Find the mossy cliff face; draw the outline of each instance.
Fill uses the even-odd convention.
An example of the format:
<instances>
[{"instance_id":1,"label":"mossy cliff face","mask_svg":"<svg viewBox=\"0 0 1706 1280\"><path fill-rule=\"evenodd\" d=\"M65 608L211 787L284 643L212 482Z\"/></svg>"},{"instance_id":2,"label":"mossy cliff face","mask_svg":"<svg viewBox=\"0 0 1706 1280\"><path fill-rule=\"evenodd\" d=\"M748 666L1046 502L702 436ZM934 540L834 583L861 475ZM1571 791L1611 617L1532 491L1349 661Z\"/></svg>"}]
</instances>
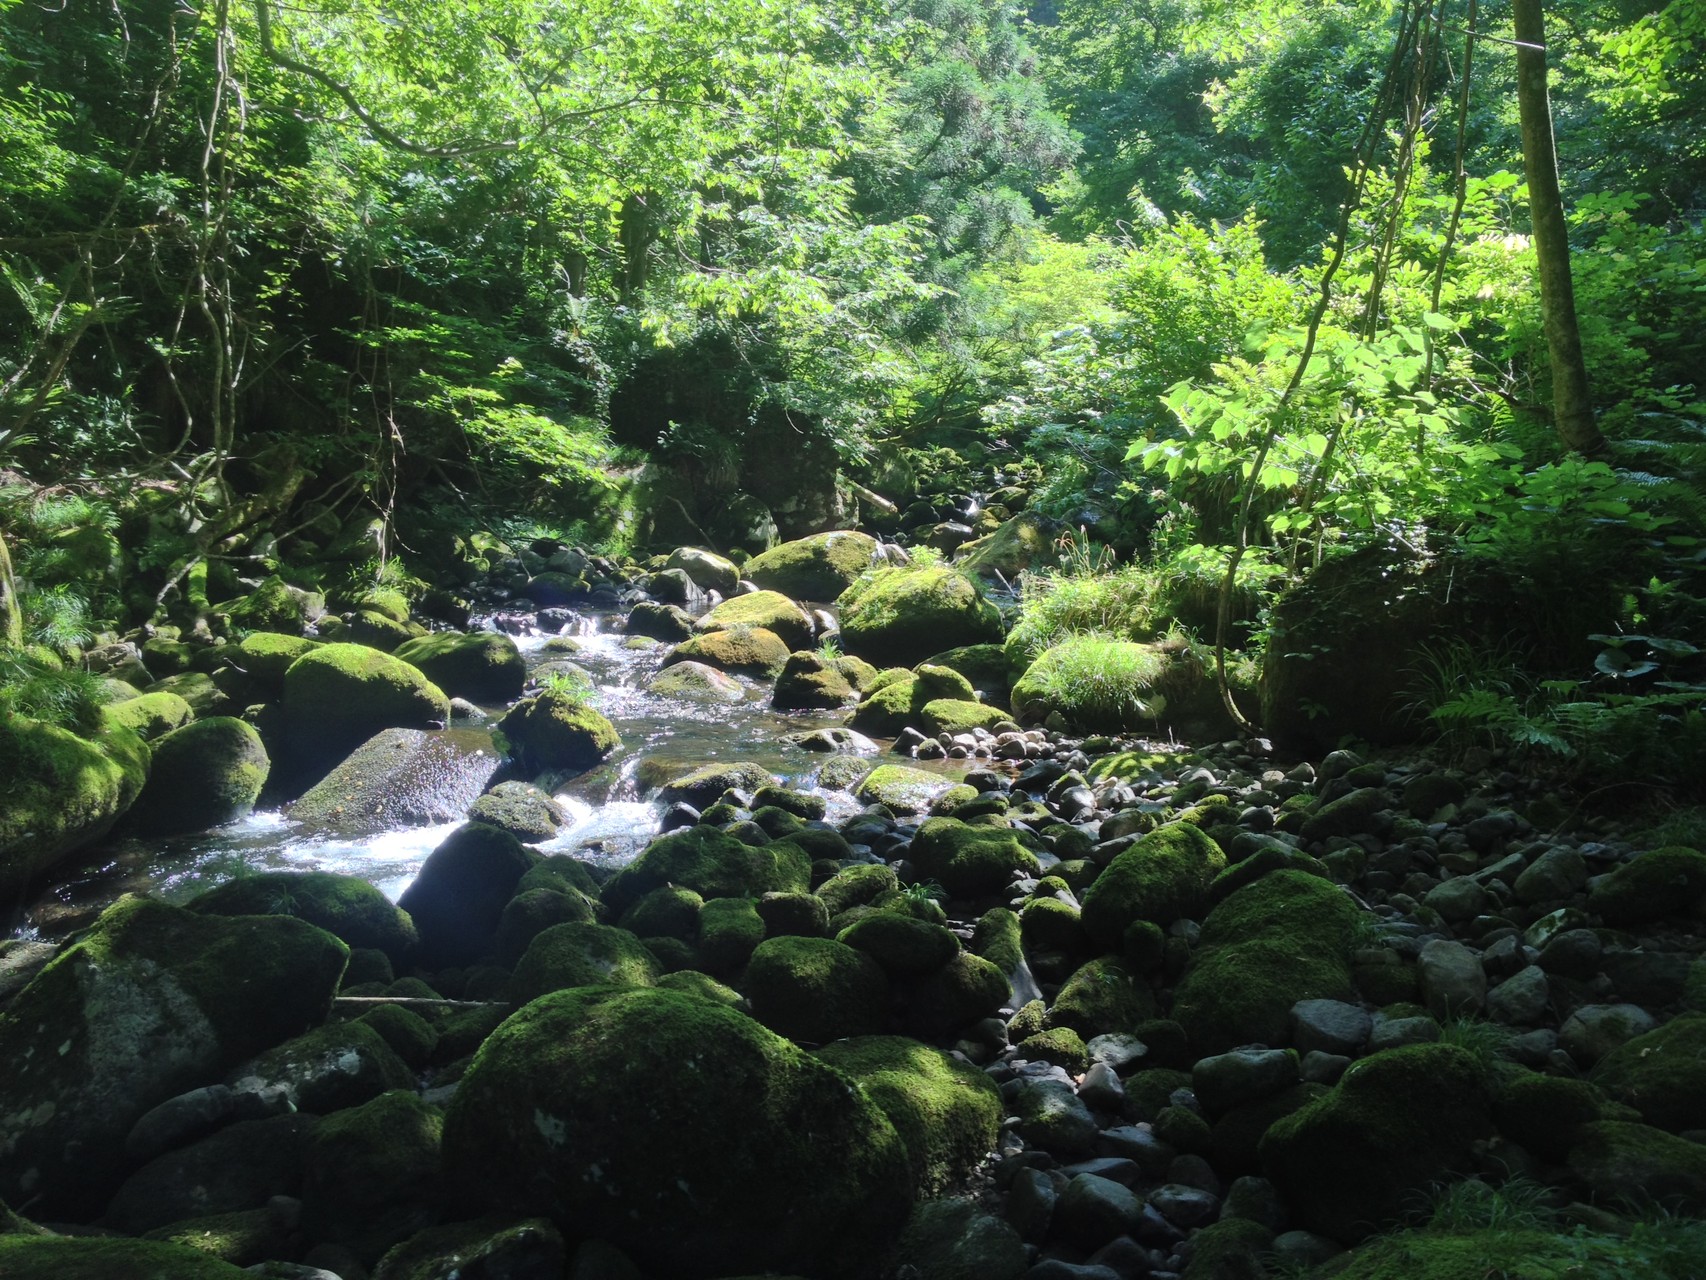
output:
<instances>
[{"instance_id":1,"label":"mossy cliff face","mask_svg":"<svg viewBox=\"0 0 1706 1280\"><path fill-rule=\"evenodd\" d=\"M947 648L999 641L1002 635L1001 617L973 580L950 568L940 567L880 570L850 587L835 601L840 614L842 643L848 651L880 665L911 665Z\"/></svg>"},{"instance_id":2,"label":"mossy cliff face","mask_svg":"<svg viewBox=\"0 0 1706 1280\"><path fill-rule=\"evenodd\" d=\"M86 1217L98 1212L124 1167L124 1138L140 1115L169 1097L215 1081L243 1060L324 1020L347 958L348 948L325 932L288 917L212 918L149 900L125 899L108 910L82 939L51 962L0 1017L0 1200L30 1205L39 1216Z\"/></svg>"},{"instance_id":3,"label":"mossy cliff face","mask_svg":"<svg viewBox=\"0 0 1706 1280\"><path fill-rule=\"evenodd\" d=\"M0 900L10 901L22 893L28 883L66 855L103 837L140 794L148 776L149 750L140 738L125 728L114 728L94 739L84 739L58 727L14 717L0 728Z\"/></svg>"},{"instance_id":4,"label":"mossy cliff face","mask_svg":"<svg viewBox=\"0 0 1706 1280\"><path fill-rule=\"evenodd\" d=\"M448 1110L444 1135L445 1170L472 1203L549 1216L575 1233L604 1235L651 1273L693 1278L777 1271L837 1280L874 1275L909 1208L907 1153L889 1121L848 1079L740 1013L674 991L585 988L553 993L515 1013L484 1042Z\"/></svg>"}]
</instances>

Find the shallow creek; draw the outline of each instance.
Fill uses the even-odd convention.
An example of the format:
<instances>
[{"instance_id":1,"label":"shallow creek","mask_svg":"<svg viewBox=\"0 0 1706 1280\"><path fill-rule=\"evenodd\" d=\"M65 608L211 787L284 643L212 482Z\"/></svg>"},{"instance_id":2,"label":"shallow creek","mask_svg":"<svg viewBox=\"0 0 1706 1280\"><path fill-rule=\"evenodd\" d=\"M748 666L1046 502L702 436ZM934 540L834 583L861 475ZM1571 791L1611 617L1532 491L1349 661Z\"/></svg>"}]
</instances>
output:
<instances>
[{"instance_id":1,"label":"shallow creek","mask_svg":"<svg viewBox=\"0 0 1706 1280\"><path fill-rule=\"evenodd\" d=\"M532 670L547 661L568 659L592 676L596 705L615 724L623 744L603 765L551 788L571 819L555 838L535 847L546 853L567 853L613 869L629 862L658 831L663 806L643 796L635 777L643 760L680 761L685 765L738 760L756 762L796 786L823 795L833 823L860 807L846 791L817 789L814 778L827 757L783 743L784 734L843 723L847 713L773 711L769 684L742 679L748 699L742 704L697 703L658 697L644 687L670 649L666 643L642 650L624 648L620 615L589 616L573 634L583 647L577 654L542 652L546 635L516 638ZM394 900L409 885L425 858L459 823L412 824L360 835L341 834L293 818L288 804L210 831L161 839L114 838L59 871L60 878L29 907L19 935L54 938L82 925L124 892L141 892L179 903L232 876L263 870L325 870L365 877ZM464 767L490 773L500 762L488 727L457 724L439 733L464 761ZM934 766L959 777L966 761L945 761Z\"/></svg>"}]
</instances>

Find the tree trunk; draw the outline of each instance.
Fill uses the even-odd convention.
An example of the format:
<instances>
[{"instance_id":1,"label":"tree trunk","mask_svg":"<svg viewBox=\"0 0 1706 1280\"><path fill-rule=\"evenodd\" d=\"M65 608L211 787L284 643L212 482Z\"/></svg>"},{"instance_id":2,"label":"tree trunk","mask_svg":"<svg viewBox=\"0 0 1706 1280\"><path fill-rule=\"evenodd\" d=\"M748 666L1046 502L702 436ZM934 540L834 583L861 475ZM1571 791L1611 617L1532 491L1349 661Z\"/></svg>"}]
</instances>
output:
<instances>
[{"instance_id":1,"label":"tree trunk","mask_svg":"<svg viewBox=\"0 0 1706 1280\"><path fill-rule=\"evenodd\" d=\"M1567 233L1559 185L1547 83L1547 66L1542 0L1513 0L1513 18L1517 48L1518 96L1523 150L1538 265L1542 312L1552 374L1554 426L1567 448L1591 455L1606 444L1593 415L1574 302Z\"/></svg>"}]
</instances>

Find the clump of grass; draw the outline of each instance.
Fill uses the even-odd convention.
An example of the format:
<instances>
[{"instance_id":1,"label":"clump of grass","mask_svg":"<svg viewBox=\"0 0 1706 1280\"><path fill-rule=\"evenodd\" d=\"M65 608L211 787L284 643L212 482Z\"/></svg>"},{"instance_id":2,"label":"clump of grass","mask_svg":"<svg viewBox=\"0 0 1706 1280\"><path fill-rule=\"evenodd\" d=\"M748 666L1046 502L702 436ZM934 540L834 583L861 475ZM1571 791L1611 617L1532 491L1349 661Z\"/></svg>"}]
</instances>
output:
<instances>
[{"instance_id":1,"label":"clump of grass","mask_svg":"<svg viewBox=\"0 0 1706 1280\"><path fill-rule=\"evenodd\" d=\"M1159 579L1143 566L1129 565L1104 573L1027 573L1022 577L1020 618L1009 637L1008 650L1026 661L1034 658L1045 650L1072 636L1098 634L1117 639L1146 640L1159 633L1167 623L1159 608L1161 593Z\"/></svg>"},{"instance_id":2,"label":"clump of grass","mask_svg":"<svg viewBox=\"0 0 1706 1280\"><path fill-rule=\"evenodd\" d=\"M1508 1231L1549 1230L1556 1220L1551 1205L1551 1192L1544 1184L1518 1176L1496 1186L1472 1178L1436 1186L1432 1191L1426 1222L1430 1230L1462 1233L1493 1230Z\"/></svg>"}]
</instances>

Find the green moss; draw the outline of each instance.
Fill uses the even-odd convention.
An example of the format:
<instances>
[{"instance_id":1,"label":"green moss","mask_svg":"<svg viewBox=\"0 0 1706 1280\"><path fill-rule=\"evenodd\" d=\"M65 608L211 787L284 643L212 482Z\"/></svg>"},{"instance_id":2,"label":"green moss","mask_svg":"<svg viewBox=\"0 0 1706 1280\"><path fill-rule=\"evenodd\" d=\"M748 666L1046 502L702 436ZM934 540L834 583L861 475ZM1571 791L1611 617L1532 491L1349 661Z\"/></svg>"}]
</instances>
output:
<instances>
[{"instance_id":1,"label":"green moss","mask_svg":"<svg viewBox=\"0 0 1706 1280\"><path fill-rule=\"evenodd\" d=\"M426 1065L437 1046L439 1036L431 1023L414 1011L398 1004L381 1004L372 1008L358 1019L377 1033L405 1064L418 1070Z\"/></svg>"},{"instance_id":2,"label":"green moss","mask_svg":"<svg viewBox=\"0 0 1706 1280\"><path fill-rule=\"evenodd\" d=\"M1673 846L1650 850L1623 864L1593 886L1588 895L1587 908L1613 927L1623 928L1642 924L1688 909L1706 893L1706 854L1687 847Z\"/></svg>"},{"instance_id":3,"label":"green moss","mask_svg":"<svg viewBox=\"0 0 1706 1280\"><path fill-rule=\"evenodd\" d=\"M796 600L827 602L835 600L871 566L878 544L869 535L853 531L838 530L784 543L753 558L745 567L745 576L761 587Z\"/></svg>"},{"instance_id":4,"label":"green moss","mask_svg":"<svg viewBox=\"0 0 1706 1280\"><path fill-rule=\"evenodd\" d=\"M1319 860L1299 850L1282 848L1270 845L1219 872L1209 887L1208 899L1211 904L1216 904L1233 893L1269 873L1277 870L1290 869L1317 876L1323 879L1330 879L1327 867Z\"/></svg>"},{"instance_id":5,"label":"green moss","mask_svg":"<svg viewBox=\"0 0 1706 1280\"><path fill-rule=\"evenodd\" d=\"M661 1275L741 1275L770 1270L848 1280L871 1271L907 1216L910 1183L907 1151L883 1113L843 1075L739 1013L694 996L668 991L585 989L555 993L515 1013L483 1046L451 1104L445 1127L445 1160L471 1205L498 1204L513 1212L549 1214L579 1231L590 1221L649 1273Z\"/></svg>"},{"instance_id":6,"label":"green moss","mask_svg":"<svg viewBox=\"0 0 1706 1280\"><path fill-rule=\"evenodd\" d=\"M992 908L980 917L975 927L972 945L974 952L990 961L1004 974L1016 972L1023 960L1022 945L1022 926L1017 914L1006 908Z\"/></svg>"},{"instance_id":7,"label":"green moss","mask_svg":"<svg viewBox=\"0 0 1706 1280\"><path fill-rule=\"evenodd\" d=\"M294 1109L316 1115L324 1115L363 1103L390 1090L414 1090L415 1076L371 1025L357 1021L325 1024L267 1050L232 1071L234 1085L241 1089L271 1086L283 1087Z\"/></svg>"},{"instance_id":8,"label":"green moss","mask_svg":"<svg viewBox=\"0 0 1706 1280\"><path fill-rule=\"evenodd\" d=\"M134 733L117 728L87 740L56 726L12 716L0 724L0 896L15 901L31 881L66 854L102 838L142 791L149 769L149 749Z\"/></svg>"},{"instance_id":9,"label":"green moss","mask_svg":"<svg viewBox=\"0 0 1706 1280\"><path fill-rule=\"evenodd\" d=\"M1494 1280L1506 1276L1523 1280L1573 1280L1590 1275L1613 1275L1617 1248L1609 1238L1579 1238L1531 1229L1511 1229L1500 1227L1461 1235L1417 1230L1371 1241L1334 1264L1329 1274L1336 1280Z\"/></svg>"},{"instance_id":10,"label":"green moss","mask_svg":"<svg viewBox=\"0 0 1706 1280\"><path fill-rule=\"evenodd\" d=\"M810 885L810 859L800 846L784 840L760 847L745 845L713 827L698 826L669 833L650 843L637 859L605 884L601 895L607 907L619 913L646 892L670 883L692 890L707 899L723 897L756 898L767 892L805 891Z\"/></svg>"},{"instance_id":11,"label":"green moss","mask_svg":"<svg viewBox=\"0 0 1706 1280\"><path fill-rule=\"evenodd\" d=\"M1002 630L1000 616L972 579L944 565L924 568L894 568L877 570L849 587L837 600L843 645L851 652L879 664L912 664L943 648L1000 641Z\"/></svg>"},{"instance_id":12,"label":"green moss","mask_svg":"<svg viewBox=\"0 0 1706 1280\"><path fill-rule=\"evenodd\" d=\"M434 1193L439 1174L442 1117L411 1090L390 1091L358 1106L325 1117L313 1130L306 1153L302 1224L311 1239L337 1241L353 1248L359 1256L375 1257L430 1219L424 1209L412 1205Z\"/></svg>"},{"instance_id":13,"label":"green moss","mask_svg":"<svg viewBox=\"0 0 1706 1280\"><path fill-rule=\"evenodd\" d=\"M1353 836L1368 832L1374 815L1392 805L1391 797L1379 786L1358 789L1318 807L1305 818L1301 830L1302 839L1309 842L1325 840L1334 836Z\"/></svg>"},{"instance_id":14,"label":"green moss","mask_svg":"<svg viewBox=\"0 0 1706 1280\"><path fill-rule=\"evenodd\" d=\"M169 1243L204 1254L236 1266L247 1266L272 1256L288 1246L288 1235L278 1215L264 1208L214 1214L185 1220L148 1232L140 1238Z\"/></svg>"},{"instance_id":15,"label":"green moss","mask_svg":"<svg viewBox=\"0 0 1706 1280\"><path fill-rule=\"evenodd\" d=\"M634 935L622 929L586 922L554 925L537 934L516 966L506 992L512 1003L521 1004L553 991L582 986L652 987L661 973L655 960Z\"/></svg>"},{"instance_id":16,"label":"green moss","mask_svg":"<svg viewBox=\"0 0 1706 1280\"><path fill-rule=\"evenodd\" d=\"M1049 1020L1052 1026L1071 1027L1087 1039L1107 1032L1129 1032L1156 1014L1155 998L1147 982L1114 958L1101 958L1078 968L1061 988L1050 1009Z\"/></svg>"},{"instance_id":17,"label":"green moss","mask_svg":"<svg viewBox=\"0 0 1706 1280\"><path fill-rule=\"evenodd\" d=\"M745 761L732 761L694 767L678 768L662 772L655 784L660 786L659 799L667 804L681 801L703 810L730 789L753 790L775 783L775 777L761 765ZM642 780L651 783L647 777L642 765Z\"/></svg>"},{"instance_id":18,"label":"green moss","mask_svg":"<svg viewBox=\"0 0 1706 1280\"><path fill-rule=\"evenodd\" d=\"M1069 1027L1056 1027L1026 1037L1016 1048L1017 1057L1050 1062L1074 1074L1082 1074L1088 1065L1088 1054L1083 1037Z\"/></svg>"},{"instance_id":19,"label":"green moss","mask_svg":"<svg viewBox=\"0 0 1706 1280\"><path fill-rule=\"evenodd\" d=\"M704 904L704 898L692 890L673 884L666 884L645 894L622 913L618 922L622 928L642 938L669 937L690 941L697 932L700 911Z\"/></svg>"},{"instance_id":20,"label":"green moss","mask_svg":"<svg viewBox=\"0 0 1706 1280\"><path fill-rule=\"evenodd\" d=\"M932 656L927 661L927 665L946 668L959 673L975 690L1004 699L1010 687L1008 661L1003 645L990 643L957 647Z\"/></svg>"},{"instance_id":21,"label":"green moss","mask_svg":"<svg viewBox=\"0 0 1706 1280\"><path fill-rule=\"evenodd\" d=\"M1003 1112L999 1091L983 1072L938 1050L904 1037L870 1036L840 1041L817 1051L816 1056L852 1077L892 1123L906 1148L913 1189L921 1196L935 1196L965 1181L995 1145Z\"/></svg>"},{"instance_id":22,"label":"green moss","mask_svg":"<svg viewBox=\"0 0 1706 1280\"><path fill-rule=\"evenodd\" d=\"M929 736L944 733L954 735L972 732L977 729L993 730L997 725L1011 720L1011 714L1003 709L972 701L948 699L934 699L924 704L918 719L919 725Z\"/></svg>"},{"instance_id":23,"label":"green moss","mask_svg":"<svg viewBox=\"0 0 1706 1280\"><path fill-rule=\"evenodd\" d=\"M1199 918L1207 911L1210 886L1226 865L1224 852L1197 827L1187 823L1173 823L1144 836L1113 860L1087 889L1082 902L1082 924L1092 939L1107 951L1119 948L1125 930L1133 921L1148 920L1164 927L1181 918Z\"/></svg>"},{"instance_id":24,"label":"green moss","mask_svg":"<svg viewBox=\"0 0 1706 1280\"><path fill-rule=\"evenodd\" d=\"M1415 1215L1428 1188L1473 1164L1474 1144L1492 1133L1487 1084L1479 1064L1464 1050L1445 1044L1423 1044L1382 1052L1354 1063L1329 1095L1274 1123L1260 1145L1264 1170L1289 1201L1301 1225L1349 1244Z\"/></svg>"},{"instance_id":25,"label":"green moss","mask_svg":"<svg viewBox=\"0 0 1706 1280\"><path fill-rule=\"evenodd\" d=\"M298 593L275 574L267 579L249 595L223 609L235 627L260 631L275 631L299 636L311 611L310 604L323 609L323 598L316 599L311 593Z\"/></svg>"},{"instance_id":26,"label":"green moss","mask_svg":"<svg viewBox=\"0 0 1706 1280\"><path fill-rule=\"evenodd\" d=\"M988 960L962 950L935 972L918 981L912 991L907 1015L910 1030L921 1037L932 1038L956 1033L982 1018L991 1016L1012 996L1007 976Z\"/></svg>"},{"instance_id":27,"label":"green moss","mask_svg":"<svg viewBox=\"0 0 1706 1280\"><path fill-rule=\"evenodd\" d=\"M837 934L837 941L870 955L892 977L920 976L936 971L959 951L959 941L946 927L882 909L863 918Z\"/></svg>"},{"instance_id":28,"label":"green moss","mask_svg":"<svg viewBox=\"0 0 1706 1280\"><path fill-rule=\"evenodd\" d=\"M258 732L244 721L228 717L209 717L170 732L153 744L150 776L131 814L141 831L157 835L199 831L241 818L251 812L270 772L271 763Z\"/></svg>"},{"instance_id":29,"label":"green moss","mask_svg":"<svg viewBox=\"0 0 1706 1280\"><path fill-rule=\"evenodd\" d=\"M1217 1118L1211 1128L1210 1156L1213 1165L1223 1178L1261 1174L1259 1143L1274 1123L1327 1094L1329 1089L1321 1084L1299 1083L1265 1098L1237 1106Z\"/></svg>"},{"instance_id":30,"label":"green moss","mask_svg":"<svg viewBox=\"0 0 1706 1280\"><path fill-rule=\"evenodd\" d=\"M526 665L513 639L498 632L451 632L438 633L408 640L395 649L394 656L419 668L427 678L449 695L487 704L505 704L520 695L526 680Z\"/></svg>"},{"instance_id":31,"label":"green moss","mask_svg":"<svg viewBox=\"0 0 1706 1280\"><path fill-rule=\"evenodd\" d=\"M1353 1000L1357 997L1350 970L1350 952L1361 913L1343 892L1316 877L1298 871L1284 870L1271 873L1224 899L1205 919L1199 945L1175 993L1174 1017L1184 1026L1198 1054L1216 1054L1247 1043L1283 1044L1290 1032L1290 1009L1298 1000L1313 998Z\"/></svg>"},{"instance_id":32,"label":"green moss","mask_svg":"<svg viewBox=\"0 0 1706 1280\"><path fill-rule=\"evenodd\" d=\"M1024 721L1040 721L1057 711L1072 725L1083 730L1121 732L1148 727L1166 710L1169 672L1174 660L1161 646L1081 635L1047 648L1014 684L1011 699L1014 710Z\"/></svg>"},{"instance_id":33,"label":"green moss","mask_svg":"<svg viewBox=\"0 0 1706 1280\"><path fill-rule=\"evenodd\" d=\"M866 954L833 939L779 937L765 940L753 951L746 975L746 988L753 1016L776 1032L798 1041L825 1043L847 1036L882 1032L887 1021L888 983L880 966Z\"/></svg>"},{"instance_id":34,"label":"green moss","mask_svg":"<svg viewBox=\"0 0 1706 1280\"><path fill-rule=\"evenodd\" d=\"M801 607L788 597L775 591L767 590L731 597L718 604L697 621L694 629L701 634L740 628L762 629L778 636L792 650L808 649L814 641L814 628L811 619Z\"/></svg>"},{"instance_id":35,"label":"green moss","mask_svg":"<svg viewBox=\"0 0 1706 1280\"><path fill-rule=\"evenodd\" d=\"M1599 1089L1582 1080L1522 1071L1500 1079L1492 1113L1500 1132L1528 1151L1552 1164L1564 1160L1581 1125L1606 1117L1606 1099Z\"/></svg>"},{"instance_id":36,"label":"green moss","mask_svg":"<svg viewBox=\"0 0 1706 1280\"><path fill-rule=\"evenodd\" d=\"M613 725L599 711L569 694L548 690L515 705L496 726L508 742L511 755L527 769L537 772L555 769L585 770L594 766L622 744Z\"/></svg>"},{"instance_id":37,"label":"green moss","mask_svg":"<svg viewBox=\"0 0 1706 1280\"><path fill-rule=\"evenodd\" d=\"M662 975L656 984L658 988L681 992L735 1009L745 1010L747 1001L741 993L703 972L691 969L684 969Z\"/></svg>"},{"instance_id":38,"label":"green moss","mask_svg":"<svg viewBox=\"0 0 1706 1280\"><path fill-rule=\"evenodd\" d=\"M741 626L698 634L676 645L663 661L665 666L684 661L696 661L728 673L745 675L773 681L784 669L791 650L783 639L767 629Z\"/></svg>"},{"instance_id":39,"label":"green moss","mask_svg":"<svg viewBox=\"0 0 1706 1280\"><path fill-rule=\"evenodd\" d=\"M1648 1125L1611 1121L1595 1121L1581 1126L1568 1157L1568 1169L1603 1202L1696 1217L1706 1214L1706 1147Z\"/></svg>"},{"instance_id":40,"label":"green moss","mask_svg":"<svg viewBox=\"0 0 1706 1280\"><path fill-rule=\"evenodd\" d=\"M854 907L868 904L884 893L898 889L898 880L892 867L878 863L863 863L843 868L814 891L823 901L830 917L834 917Z\"/></svg>"},{"instance_id":41,"label":"green moss","mask_svg":"<svg viewBox=\"0 0 1706 1280\"><path fill-rule=\"evenodd\" d=\"M896 814L915 814L925 812L936 797L954 784L952 779L942 774L899 764L884 764L872 769L855 788L855 798L866 804L883 804Z\"/></svg>"},{"instance_id":42,"label":"green moss","mask_svg":"<svg viewBox=\"0 0 1706 1280\"><path fill-rule=\"evenodd\" d=\"M1077 908L1052 896L1030 898L1019 912L1025 948L1032 953L1052 953L1081 956L1089 951L1089 941L1080 923L1080 913Z\"/></svg>"},{"instance_id":43,"label":"green moss","mask_svg":"<svg viewBox=\"0 0 1706 1280\"><path fill-rule=\"evenodd\" d=\"M1038 867L1035 856L1022 846L1012 831L967 824L952 818L933 818L922 824L909 849L909 856L920 879L937 881L951 896L970 898L1002 892L1012 882L1015 872L1034 873Z\"/></svg>"},{"instance_id":44,"label":"green moss","mask_svg":"<svg viewBox=\"0 0 1706 1280\"><path fill-rule=\"evenodd\" d=\"M230 880L200 894L186 904L189 910L217 916L285 915L300 919L338 937L352 948L369 947L383 951L396 964L405 964L419 941L412 919L390 902L377 887L358 877L327 872L260 872Z\"/></svg>"},{"instance_id":45,"label":"green moss","mask_svg":"<svg viewBox=\"0 0 1706 1280\"><path fill-rule=\"evenodd\" d=\"M1171 1095L1180 1088L1192 1088L1192 1076L1187 1072L1169 1068L1153 1067L1138 1072L1127 1081L1127 1093L1140 1117L1153 1120L1169 1107Z\"/></svg>"},{"instance_id":46,"label":"green moss","mask_svg":"<svg viewBox=\"0 0 1706 1280\"><path fill-rule=\"evenodd\" d=\"M1611 1098L1637 1108L1648 1124L1674 1132L1706 1128L1706 1015L1687 1014L1616 1048L1594 1067L1590 1079Z\"/></svg>"},{"instance_id":47,"label":"green moss","mask_svg":"<svg viewBox=\"0 0 1706 1280\"><path fill-rule=\"evenodd\" d=\"M151 741L186 725L194 718L194 711L184 699L167 691L139 695L119 702L110 703L102 707L102 723L108 729L129 730L145 741Z\"/></svg>"},{"instance_id":48,"label":"green moss","mask_svg":"<svg viewBox=\"0 0 1706 1280\"><path fill-rule=\"evenodd\" d=\"M400 591L389 588L373 588L359 595L353 602L357 610L373 613L397 624L407 624L410 618L410 607L406 596Z\"/></svg>"},{"instance_id":49,"label":"green moss","mask_svg":"<svg viewBox=\"0 0 1706 1280\"><path fill-rule=\"evenodd\" d=\"M249 1273L210 1254L163 1241L42 1236L0 1236L0 1273L12 1280L219 1280L249 1280Z\"/></svg>"},{"instance_id":50,"label":"green moss","mask_svg":"<svg viewBox=\"0 0 1706 1280\"><path fill-rule=\"evenodd\" d=\"M374 1274L375 1280L457 1280L461 1276L562 1275L567 1251L560 1231L546 1218L518 1219L512 1215L495 1215L470 1221L426 1228L386 1253ZM628 1275L595 1273L595 1280L631 1280Z\"/></svg>"},{"instance_id":51,"label":"green moss","mask_svg":"<svg viewBox=\"0 0 1706 1280\"><path fill-rule=\"evenodd\" d=\"M374 734L385 728L433 728L449 722L449 699L414 667L373 649L354 644L326 644L298 659L285 674L283 695L288 743L303 765L328 768Z\"/></svg>"},{"instance_id":52,"label":"green moss","mask_svg":"<svg viewBox=\"0 0 1706 1280\"><path fill-rule=\"evenodd\" d=\"M1264 1260L1273 1245L1274 1233L1260 1222L1232 1218L1211 1224L1191 1236L1190 1260L1182 1274L1183 1280L1266 1280L1268 1272Z\"/></svg>"},{"instance_id":53,"label":"green moss","mask_svg":"<svg viewBox=\"0 0 1706 1280\"><path fill-rule=\"evenodd\" d=\"M256 684L276 694L282 691L285 676L290 666L300 658L320 647L322 642L300 636L259 630L239 642L237 654L239 664Z\"/></svg>"},{"instance_id":54,"label":"green moss","mask_svg":"<svg viewBox=\"0 0 1706 1280\"><path fill-rule=\"evenodd\" d=\"M756 902L749 898L723 897L706 901L698 914L696 948L705 966L714 973L731 973L744 966L765 935L765 923L758 913Z\"/></svg>"}]
</instances>

